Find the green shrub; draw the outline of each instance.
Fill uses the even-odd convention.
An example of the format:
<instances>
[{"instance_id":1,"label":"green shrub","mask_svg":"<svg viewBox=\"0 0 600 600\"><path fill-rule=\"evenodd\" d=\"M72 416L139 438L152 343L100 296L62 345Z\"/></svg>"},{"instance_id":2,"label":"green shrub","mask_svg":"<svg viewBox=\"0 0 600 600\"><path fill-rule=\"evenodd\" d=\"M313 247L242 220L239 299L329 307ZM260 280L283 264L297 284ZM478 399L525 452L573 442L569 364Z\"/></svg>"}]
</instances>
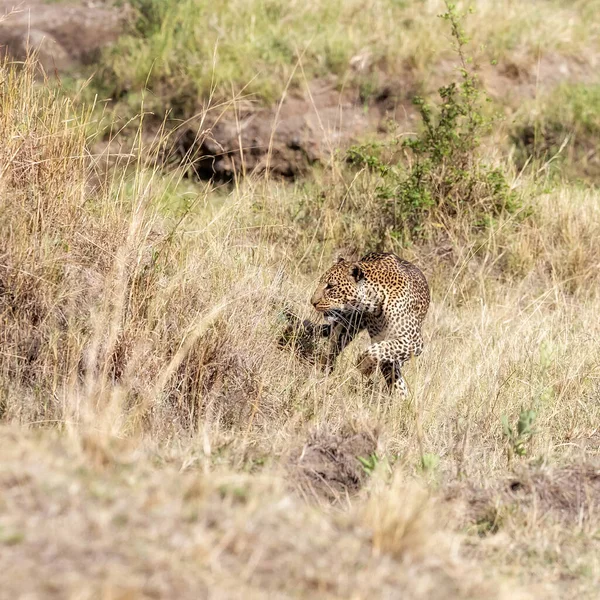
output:
<instances>
[{"instance_id":1,"label":"green shrub","mask_svg":"<svg viewBox=\"0 0 600 600\"><path fill-rule=\"evenodd\" d=\"M472 59L466 55L467 40L461 25L462 19L453 4L446 2L447 12L440 16L450 24L460 65L460 80L439 88L440 106L434 106L420 97L413 99L421 120L421 131L415 136L400 142L394 141L389 144L369 144L352 147L348 153L348 161L377 174L380 179L376 191L380 202L377 208L386 212L385 222L389 234L402 240L420 238L428 225L447 226L451 219L465 215L475 227L485 225L491 218L516 209L518 205L515 193L510 188L504 171L483 161L479 152L482 137L488 133L495 119L487 117L484 106L487 99L472 68Z\"/></svg>"},{"instance_id":2,"label":"green shrub","mask_svg":"<svg viewBox=\"0 0 600 600\"><path fill-rule=\"evenodd\" d=\"M509 462L514 455L521 456L526 456L528 452L528 445L535 432L534 425L536 418L536 413L531 409L521 409L515 429L510 425L507 415L502 415L501 420L503 433L507 446L507 451Z\"/></svg>"}]
</instances>

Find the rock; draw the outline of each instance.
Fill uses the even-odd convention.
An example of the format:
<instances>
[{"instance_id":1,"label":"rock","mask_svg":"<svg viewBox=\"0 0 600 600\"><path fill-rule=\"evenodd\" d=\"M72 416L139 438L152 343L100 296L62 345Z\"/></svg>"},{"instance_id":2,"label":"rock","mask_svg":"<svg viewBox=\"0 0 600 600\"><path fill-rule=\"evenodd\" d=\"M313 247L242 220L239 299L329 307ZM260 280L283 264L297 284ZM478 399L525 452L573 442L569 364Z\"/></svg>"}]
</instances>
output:
<instances>
[{"instance_id":1,"label":"rock","mask_svg":"<svg viewBox=\"0 0 600 600\"><path fill-rule=\"evenodd\" d=\"M30 52L35 52L40 64L46 72L50 72L55 69L59 71L64 71L71 67L74 62L70 55L52 35L44 31L36 29L28 31L21 31L4 40L6 51L13 59L20 61L25 60L27 56Z\"/></svg>"},{"instance_id":2,"label":"rock","mask_svg":"<svg viewBox=\"0 0 600 600\"><path fill-rule=\"evenodd\" d=\"M57 3L45 4L37 0L26 0L20 3L12 1L0 0L0 51L7 52L17 60L22 60L27 54L28 49L38 49L40 61L45 70L65 71L79 64L90 64L95 61L101 48L115 41L123 30L127 12L106 6ZM11 10L17 4L18 10Z\"/></svg>"}]
</instances>

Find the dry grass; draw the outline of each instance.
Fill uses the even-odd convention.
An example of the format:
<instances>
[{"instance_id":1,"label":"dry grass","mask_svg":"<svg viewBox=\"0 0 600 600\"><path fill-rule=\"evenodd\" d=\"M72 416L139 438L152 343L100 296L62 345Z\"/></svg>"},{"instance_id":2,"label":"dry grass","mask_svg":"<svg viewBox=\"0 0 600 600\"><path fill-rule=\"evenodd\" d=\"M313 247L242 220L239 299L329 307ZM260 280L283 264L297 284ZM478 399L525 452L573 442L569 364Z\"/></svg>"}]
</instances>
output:
<instances>
[{"instance_id":1,"label":"dry grass","mask_svg":"<svg viewBox=\"0 0 600 600\"><path fill-rule=\"evenodd\" d=\"M0 518L2 585L7 598L25 595L48 598L195 598L199 596L227 598L298 598L302 597L345 598L390 597L407 594L415 598L455 598L502 597L481 575L470 573L432 522L423 521L417 511L404 508L388 515L388 522L376 524L376 532L370 534L371 516L356 510L331 515L306 504L286 491L280 478L203 471L180 457L159 468L138 453L116 452L116 457L94 446L84 437L73 441L30 435L4 428L0 432L3 450L0 476L5 510ZM374 494L371 502L387 506L405 499L410 506L414 501L410 488Z\"/></svg>"},{"instance_id":2,"label":"dry grass","mask_svg":"<svg viewBox=\"0 0 600 600\"><path fill-rule=\"evenodd\" d=\"M267 590L275 597L354 597L477 598L496 594L594 597L600 578L596 554L598 487L593 476L600 417L598 254L595 241L600 239L599 192L560 186L547 194L529 193L532 215L518 224L501 222L470 243L448 231L444 248L414 247L401 252L423 266L432 286L433 303L426 325L426 352L406 369L412 396L404 403L387 397L379 384L364 382L351 363L362 339L329 377L277 346L284 307L309 317L307 302L314 280L339 248L348 247L361 222L338 230L330 209L299 224L294 213L307 192L281 183L249 180L226 190L195 186L152 170L152 149L137 144L133 157L106 173L86 150L87 117L43 86L33 86L31 65L23 70L0 68L1 253L0 258L0 404L4 426L0 446L0 562L3 588L13 597L28 593L46 597L198 597L260 597ZM515 421L522 406L536 410L535 432L524 457L509 462L499 417ZM565 469L579 473L588 501L577 503L555 492L570 484ZM523 472L525 499L506 497L506 482ZM552 498L577 508L555 513Z\"/></svg>"}]
</instances>

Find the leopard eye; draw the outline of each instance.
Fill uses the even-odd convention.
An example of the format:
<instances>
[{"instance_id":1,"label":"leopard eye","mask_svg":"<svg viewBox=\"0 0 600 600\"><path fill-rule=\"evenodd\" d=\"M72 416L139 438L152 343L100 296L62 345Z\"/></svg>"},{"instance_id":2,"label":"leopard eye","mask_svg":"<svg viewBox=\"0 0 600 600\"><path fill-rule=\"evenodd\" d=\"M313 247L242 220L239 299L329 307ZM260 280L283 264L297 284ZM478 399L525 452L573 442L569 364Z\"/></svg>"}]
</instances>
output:
<instances>
[{"instance_id":1,"label":"leopard eye","mask_svg":"<svg viewBox=\"0 0 600 600\"><path fill-rule=\"evenodd\" d=\"M329 290L334 288L336 286L330 282L328 282L325 287L325 290Z\"/></svg>"}]
</instances>

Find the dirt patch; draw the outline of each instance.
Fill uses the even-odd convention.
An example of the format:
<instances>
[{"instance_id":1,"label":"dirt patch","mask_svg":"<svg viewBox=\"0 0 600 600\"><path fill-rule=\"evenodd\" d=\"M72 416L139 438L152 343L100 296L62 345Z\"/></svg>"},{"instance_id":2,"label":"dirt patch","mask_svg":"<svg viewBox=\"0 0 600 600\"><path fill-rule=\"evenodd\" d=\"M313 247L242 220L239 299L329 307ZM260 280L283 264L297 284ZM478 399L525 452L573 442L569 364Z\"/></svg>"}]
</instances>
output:
<instances>
[{"instance_id":1,"label":"dirt patch","mask_svg":"<svg viewBox=\"0 0 600 600\"><path fill-rule=\"evenodd\" d=\"M182 129L176 138L173 150L175 157L183 158L188 155L193 162L192 171L200 178L232 179L235 174L245 175L267 171L280 176L295 177L305 172L309 166L317 162L326 162L333 152L361 134L373 128L373 116L336 90L333 82L317 81L310 84L308 94L288 95L280 105L266 108L247 105L235 113L231 111L217 118L209 115L201 124L193 123Z\"/></svg>"},{"instance_id":2,"label":"dirt patch","mask_svg":"<svg viewBox=\"0 0 600 600\"><path fill-rule=\"evenodd\" d=\"M0 25L0 51L7 51L9 55L17 60L23 60L30 49L37 50L40 63L47 72L68 70L79 64L90 64L96 61L101 48L115 41L122 32L127 11L118 10L98 2L91 2L72 4L55 3L46 4L38 0L30 0L20 3L13 0L0 0L0 16L7 15Z\"/></svg>"},{"instance_id":3,"label":"dirt patch","mask_svg":"<svg viewBox=\"0 0 600 600\"><path fill-rule=\"evenodd\" d=\"M470 484L458 483L447 488L444 501L454 505L460 528L474 528L482 536L493 534L500 530L505 515L525 514L534 511L537 518L542 518L564 523L579 524L590 519L600 507L600 464L587 463L556 468L524 468L515 476L502 479L484 489Z\"/></svg>"},{"instance_id":4,"label":"dirt patch","mask_svg":"<svg viewBox=\"0 0 600 600\"><path fill-rule=\"evenodd\" d=\"M377 431L355 431L349 430L336 434L324 430L313 432L305 444L292 455L288 465L288 472L295 486L305 497L334 503L341 502L349 495L357 493L365 482L367 474L358 457L369 458L377 448Z\"/></svg>"},{"instance_id":5,"label":"dirt patch","mask_svg":"<svg viewBox=\"0 0 600 600\"><path fill-rule=\"evenodd\" d=\"M531 472L526 472L509 482L506 492L507 499L532 507L534 504L538 511L550 514L562 520L575 521L585 520L592 513L600 507L600 465L584 464L557 469L542 469Z\"/></svg>"},{"instance_id":6,"label":"dirt patch","mask_svg":"<svg viewBox=\"0 0 600 600\"><path fill-rule=\"evenodd\" d=\"M484 73L484 81L487 87L493 95L498 96L513 94L517 96L515 100L533 98L542 91L551 89L562 83L578 83L589 84L599 81L598 68L599 57L588 56L584 59L580 59L555 53L548 53L540 56L537 62L512 61L507 61L495 68L488 66Z\"/></svg>"},{"instance_id":7,"label":"dirt patch","mask_svg":"<svg viewBox=\"0 0 600 600\"><path fill-rule=\"evenodd\" d=\"M600 62L600 56L587 56L583 58L577 58L556 53L541 54L535 62L529 57L516 56L511 59L506 59L496 65L481 63L476 68L482 86L491 97L513 110L519 107L523 101L533 99L541 93L546 92L563 83L575 83L592 84L600 81L598 66ZM429 75L421 82L416 84L416 89L425 94L433 94L442 86L460 77L455 57L450 56L439 61L437 65L429 71Z\"/></svg>"}]
</instances>

